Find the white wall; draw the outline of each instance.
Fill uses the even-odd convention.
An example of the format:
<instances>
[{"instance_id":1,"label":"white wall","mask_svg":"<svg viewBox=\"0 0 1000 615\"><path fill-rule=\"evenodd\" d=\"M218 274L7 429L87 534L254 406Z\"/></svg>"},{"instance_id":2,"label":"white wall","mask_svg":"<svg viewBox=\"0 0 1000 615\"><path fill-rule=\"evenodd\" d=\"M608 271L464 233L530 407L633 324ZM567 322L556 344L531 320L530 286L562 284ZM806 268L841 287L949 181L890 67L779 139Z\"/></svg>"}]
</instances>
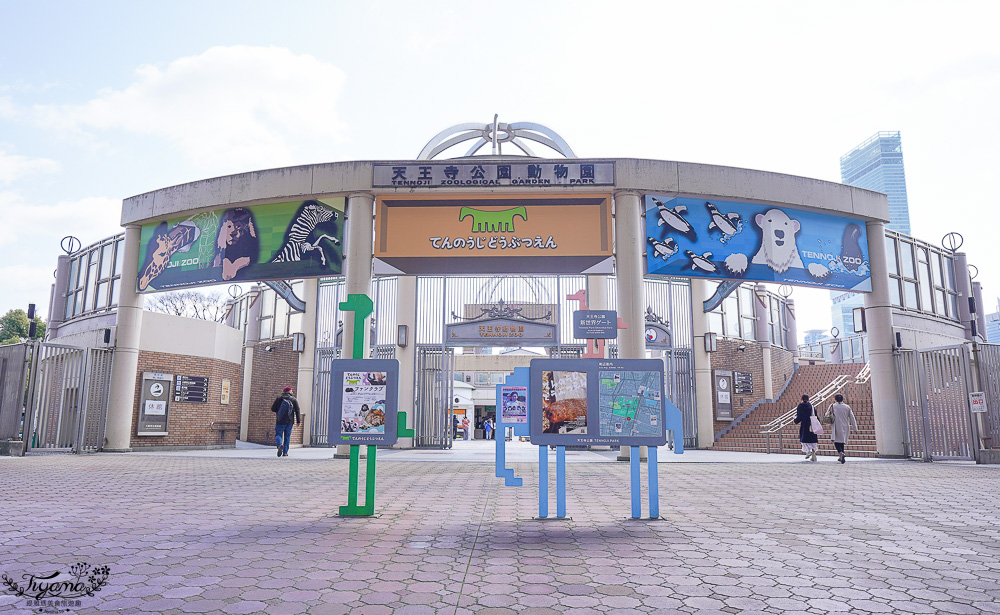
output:
<instances>
[{"instance_id":1,"label":"white wall","mask_svg":"<svg viewBox=\"0 0 1000 615\"><path fill-rule=\"evenodd\" d=\"M143 315L139 349L143 351L157 352L217 359L239 364L242 360L243 336L241 331L216 322L170 315L156 312L145 311Z\"/></svg>"}]
</instances>

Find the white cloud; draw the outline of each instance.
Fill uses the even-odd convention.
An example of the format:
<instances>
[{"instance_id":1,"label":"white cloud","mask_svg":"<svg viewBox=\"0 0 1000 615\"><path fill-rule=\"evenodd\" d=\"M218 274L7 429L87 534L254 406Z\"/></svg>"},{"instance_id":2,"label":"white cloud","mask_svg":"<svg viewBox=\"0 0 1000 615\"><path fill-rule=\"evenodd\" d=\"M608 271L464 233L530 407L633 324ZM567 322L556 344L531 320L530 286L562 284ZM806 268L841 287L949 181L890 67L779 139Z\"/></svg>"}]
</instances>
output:
<instances>
[{"instance_id":1,"label":"white cloud","mask_svg":"<svg viewBox=\"0 0 1000 615\"><path fill-rule=\"evenodd\" d=\"M0 184L9 184L26 174L38 172L49 173L58 171L60 167L56 161L44 158L31 158L7 153L6 148L0 145Z\"/></svg>"},{"instance_id":2,"label":"white cloud","mask_svg":"<svg viewBox=\"0 0 1000 615\"><path fill-rule=\"evenodd\" d=\"M21 196L13 192L0 192L0 246L26 255L36 251L48 253L57 249L59 240L65 235L75 235L86 245L120 232L121 202L110 198L92 197L74 201L63 201L50 205L32 205L24 202ZM44 264L54 266L54 258L49 258Z\"/></svg>"},{"instance_id":3,"label":"white cloud","mask_svg":"<svg viewBox=\"0 0 1000 615\"><path fill-rule=\"evenodd\" d=\"M180 58L163 67L148 65L137 68L135 82L121 90L102 90L95 99L79 105L39 106L34 109L41 121L54 129L93 132L120 130L164 139L176 145L190 161L207 171L238 170L311 162L316 153L329 151L330 143L343 141L343 127L334 109L346 79L342 70L310 55L296 55L283 47L213 47L200 55Z\"/></svg>"}]
</instances>

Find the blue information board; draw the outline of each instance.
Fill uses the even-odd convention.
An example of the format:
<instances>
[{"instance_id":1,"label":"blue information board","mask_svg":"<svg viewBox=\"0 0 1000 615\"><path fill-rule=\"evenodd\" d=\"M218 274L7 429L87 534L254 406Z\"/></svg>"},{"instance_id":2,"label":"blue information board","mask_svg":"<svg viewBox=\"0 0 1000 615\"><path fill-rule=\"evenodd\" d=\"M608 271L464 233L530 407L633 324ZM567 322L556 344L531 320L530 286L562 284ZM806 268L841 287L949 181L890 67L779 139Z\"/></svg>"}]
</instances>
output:
<instances>
[{"instance_id":1,"label":"blue information board","mask_svg":"<svg viewBox=\"0 0 1000 615\"><path fill-rule=\"evenodd\" d=\"M536 359L531 361L529 372L530 437L533 444L552 445L662 446L666 444L665 413L667 402L664 391L663 361L656 359Z\"/></svg>"},{"instance_id":2,"label":"blue information board","mask_svg":"<svg viewBox=\"0 0 1000 615\"><path fill-rule=\"evenodd\" d=\"M613 310L576 310L573 314L573 336L577 339L617 339L618 323L617 312Z\"/></svg>"}]
</instances>

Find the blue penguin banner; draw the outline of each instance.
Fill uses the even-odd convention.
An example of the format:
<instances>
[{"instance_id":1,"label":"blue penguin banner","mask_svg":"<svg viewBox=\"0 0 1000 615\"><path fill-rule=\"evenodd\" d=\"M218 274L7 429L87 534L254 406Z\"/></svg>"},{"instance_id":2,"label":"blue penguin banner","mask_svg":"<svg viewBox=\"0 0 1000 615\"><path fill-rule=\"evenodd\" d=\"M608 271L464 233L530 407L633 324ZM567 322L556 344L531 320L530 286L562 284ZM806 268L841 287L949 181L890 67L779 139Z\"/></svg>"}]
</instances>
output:
<instances>
[{"instance_id":1,"label":"blue penguin banner","mask_svg":"<svg viewBox=\"0 0 1000 615\"><path fill-rule=\"evenodd\" d=\"M765 205L704 199L645 195L647 241L646 252L647 274L756 281L863 292L871 292L868 248L864 220Z\"/></svg>"}]
</instances>

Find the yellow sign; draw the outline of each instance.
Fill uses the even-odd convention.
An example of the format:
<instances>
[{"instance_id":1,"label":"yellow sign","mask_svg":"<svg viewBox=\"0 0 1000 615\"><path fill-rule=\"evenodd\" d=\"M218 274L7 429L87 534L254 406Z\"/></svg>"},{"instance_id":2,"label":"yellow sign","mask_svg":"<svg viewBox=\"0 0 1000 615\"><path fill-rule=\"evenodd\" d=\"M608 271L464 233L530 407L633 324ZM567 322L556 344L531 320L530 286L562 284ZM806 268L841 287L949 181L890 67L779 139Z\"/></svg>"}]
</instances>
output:
<instances>
[{"instance_id":1,"label":"yellow sign","mask_svg":"<svg viewBox=\"0 0 1000 615\"><path fill-rule=\"evenodd\" d=\"M612 273L612 240L610 195L578 195L564 196L534 195L448 196L393 196L380 196L376 203L375 272L384 274L401 273Z\"/></svg>"}]
</instances>

